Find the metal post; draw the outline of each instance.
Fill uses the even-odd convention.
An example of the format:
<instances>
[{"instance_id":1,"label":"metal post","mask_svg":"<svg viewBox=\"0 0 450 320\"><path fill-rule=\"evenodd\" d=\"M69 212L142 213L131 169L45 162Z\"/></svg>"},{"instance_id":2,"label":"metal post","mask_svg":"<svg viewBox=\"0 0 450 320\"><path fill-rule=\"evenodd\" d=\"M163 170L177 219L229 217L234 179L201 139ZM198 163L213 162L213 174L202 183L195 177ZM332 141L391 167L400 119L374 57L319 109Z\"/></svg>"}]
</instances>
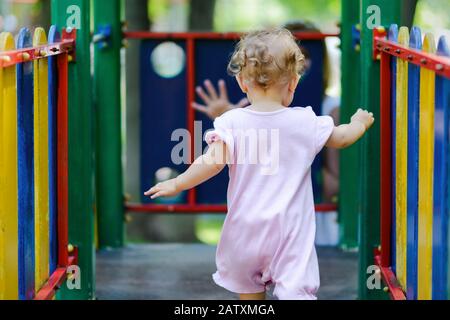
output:
<instances>
[{"instance_id":1,"label":"metal post","mask_svg":"<svg viewBox=\"0 0 450 320\"><path fill-rule=\"evenodd\" d=\"M119 247L123 245L124 229L123 183L121 153L121 121L120 52L122 45L121 7L120 0L96 0L93 7L94 11L95 37L94 79L96 114L96 189L98 221L98 239L100 248L111 247Z\"/></svg>"},{"instance_id":2,"label":"metal post","mask_svg":"<svg viewBox=\"0 0 450 320\"><path fill-rule=\"evenodd\" d=\"M68 28L77 29L76 50L76 59L69 64L68 108L69 144L68 176L69 230L69 243L78 249L78 264L80 268L80 275L81 287L70 289L64 284L57 296L63 299L93 299L95 290L94 271L94 262L93 231L94 213L93 162L94 149L93 140L93 119L92 90L90 68L90 0L52 0L52 23L61 28Z\"/></svg>"},{"instance_id":3,"label":"metal post","mask_svg":"<svg viewBox=\"0 0 450 320\"><path fill-rule=\"evenodd\" d=\"M360 167L361 211L359 227L360 240L359 279L359 299L380 299L381 290L369 290L367 283L369 266L374 265L374 249L378 247L380 242L380 137L380 62L373 59L373 28L380 25L387 27L393 23L399 24L401 19L401 1L377 0L361 0L361 98L360 105L374 113L375 123L362 140L361 155L362 162Z\"/></svg>"},{"instance_id":4,"label":"metal post","mask_svg":"<svg viewBox=\"0 0 450 320\"><path fill-rule=\"evenodd\" d=\"M348 122L350 118L356 111L359 106L360 96L359 86L360 80L360 65L354 62L360 60L360 46L354 40L353 36L360 19L359 1L349 0L342 0L342 7L341 39L342 61L342 95L340 113L342 123ZM340 246L344 249L358 248L358 223L360 198L354 196L359 193L359 172L354 169L360 167L360 155L361 143L357 144L340 152L340 180L339 203L339 210Z\"/></svg>"}]
</instances>

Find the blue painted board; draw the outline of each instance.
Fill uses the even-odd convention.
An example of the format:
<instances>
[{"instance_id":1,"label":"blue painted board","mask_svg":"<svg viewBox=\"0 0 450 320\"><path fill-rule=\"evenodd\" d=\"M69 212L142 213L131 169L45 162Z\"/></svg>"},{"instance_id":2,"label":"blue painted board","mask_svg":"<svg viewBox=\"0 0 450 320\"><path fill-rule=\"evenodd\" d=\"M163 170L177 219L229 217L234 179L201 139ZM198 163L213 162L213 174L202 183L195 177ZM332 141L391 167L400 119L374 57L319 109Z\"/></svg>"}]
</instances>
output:
<instances>
[{"instance_id":1,"label":"blue painted board","mask_svg":"<svg viewBox=\"0 0 450 320\"><path fill-rule=\"evenodd\" d=\"M417 273L418 223L418 172L419 150L419 130L420 74L420 67L414 64L409 64L408 69L408 158L407 162L408 174L407 179L408 183L407 190L407 280L407 290L406 294L408 299L417 299ZM410 35L410 47L421 51L422 45L422 40L420 28L412 27Z\"/></svg>"},{"instance_id":2,"label":"blue painted board","mask_svg":"<svg viewBox=\"0 0 450 320\"><path fill-rule=\"evenodd\" d=\"M164 78L156 73L151 63L151 55L156 46L162 42L159 40L142 41L140 52L140 60L141 62L140 73L140 148L141 196L142 203L154 203L155 201L143 196L143 193L154 184L155 172L162 167L170 167L181 173L188 167L184 164L173 164L171 157L172 150L180 141L171 141L172 133L175 129L186 128L187 123L186 102L187 97L186 68L184 67L180 74L172 78ZM174 42L185 51L185 44L182 40Z\"/></svg>"},{"instance_id":3,"label":"blue painted board","mask_svg":"<svg viewBox=\"0 0 450 320\"><path fill-rule=\"evenodd\" d=\"M49 153L49 212L49 242L50 246L49 255L49 271L50 275L56 270L57 264L57 251L58 247L57 238L57 172L57 123L58 85L58 80L57 57L50 57L48 60L48 91L49 97L48 101L49 105L48 116L49 117L48 122L49 129L48 140L49 145L48 149ZM59 42L61 38L56 26L51 26L48 35L48 44Z\"/></svg>"},{"instance_id":4,"label":"blue painted board","mask_svg":"<svg viewBox=\"0 0 450 320\"><path fill-rule=\"evenodd\" d=\"M19 242L19 299L24 300L33 299L35 288L34 276L35 271L34 240L34 134L34 121L33 62L26 62L17 65L18 132L18 190ZM20 30L17 41L17 49L32 47L32 38L28 29L24 28Z\"/></svg>"},{"instance_id":5,"label":"blue painted board","mask_svg":"<svg viewBox=\"0 0 450 320\"><path fill-rule=\"evenodd\" d=\"M447 299L448 256L448 245L447 241L448 237L448 196L446 186L448 187L449 175L447 164L449 159L449 108L449 101L450 80L441 76L437 76L435 88L435 142L433 192L433 241L432 298L438 300L443 300ZM450 51L444 36L439 41L437 52L438 55L450 57Z\"/></svg>"},{"instance_id":6,"label":"blue painted board","mask_svg":"<svg viewBox=\"0 0 450 320\"><path fill-rule=\"evenodd\" d=\"M392 143L391 147L392 161L392 180L391 184L392 188L391 229L391 266L394 273L396 272L396 206L395 202L396 194L396 185L395 181L396 173L396 156L395 158L396 150L396 127L395 123L396 115L396 89L397 67L397 60L394 56L391 59L391 117ZM390 26L388 34L388 39L397 43L398 39L398 26L394 24Z\"/></svg>"}]
</instances>

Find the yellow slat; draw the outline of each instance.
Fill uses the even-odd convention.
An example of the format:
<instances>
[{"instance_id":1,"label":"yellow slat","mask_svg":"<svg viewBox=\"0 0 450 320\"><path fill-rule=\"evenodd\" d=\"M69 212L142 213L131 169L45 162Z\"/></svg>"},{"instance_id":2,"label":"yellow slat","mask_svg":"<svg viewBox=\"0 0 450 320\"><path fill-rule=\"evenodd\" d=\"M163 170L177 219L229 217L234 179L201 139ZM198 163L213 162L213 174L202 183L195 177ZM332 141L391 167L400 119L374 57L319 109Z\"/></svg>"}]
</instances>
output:
<instances>
[{"instance_id":1,"label":"yellow slat","mask_svg":"<svg viewBox=\"0 0 450 320\"><path fill-rule=\"evenodd\" d=\"M420 73L421 78L420 83L420 124L419 147L419 190L418 221L418 299L428 300L432 298L432 264L433 214L433 182L434 160L434 107L435 101L435 73L422 67ZM423 45L423 51L430 53L435 53L436 47L433 34L426 34Z\"/></svg>"},{"instance_id":2,"label":"yellow slat","mask_svg":"<svg viewBox=\"0 0 450 320\"><path fill-rule=\"evenodd\" d=\"M406 282L407 237L407 168L407 144L408 138L407 134L408 128L408 63L400 59L397 59L397 76L396 115L396 199L395 203L396 207L396 267L397 277L403 289L406 289ZM409 33L407 27L401 27L399 31L398 40L399 44L409 47Z\"/></svg>"},{"instance_id":3,"label":"yellow slat","mask_svg":"<svg viewBox=\"0 0 450 320\"><path fill-rule=\"evenodd\" d=\"M47 59L34 60L34 132L35 150L34 154L35 164L35 288L37 292L48 278L49 274L49 172L48 149L48 63ZM33 40L33 46L43 45L47 43L47 39L44 29L40 28L36 28Z\"/></svg>"},{"instance_id":4,"label":"yellow slat","mask_svg":"<svg viewBox=\"0 0 450 320\"><path fill-rule=\"evenodd\" d=\"M0 175L1 179L0 194L0 299L18 299L18 185L17 152L17 107L16 84L16 74L15 67L9 67L0 71L0 150ZM0 51L11 50L15 48L13 36L7 32L0 34Z\"/></svg>"},{"instance_id":5,"label":"yellow slat","mask_svg":"<svg viewBox=\"0 0 450 320\"><path fill-rule=\"evenodd\" d=\"M5 285L5 256L6 244L4 232L5 232L5 224L4 222L6 214L4 207L4 203L3 194L2 190L4 190L4 178L5 172L3 160L3 156L5 153L3 143L3 133L0 129L0 300L4 299ZM1 60L0 62L0 128L3 128L3 69L1 66Z\"/></svg>"}]
</instances>

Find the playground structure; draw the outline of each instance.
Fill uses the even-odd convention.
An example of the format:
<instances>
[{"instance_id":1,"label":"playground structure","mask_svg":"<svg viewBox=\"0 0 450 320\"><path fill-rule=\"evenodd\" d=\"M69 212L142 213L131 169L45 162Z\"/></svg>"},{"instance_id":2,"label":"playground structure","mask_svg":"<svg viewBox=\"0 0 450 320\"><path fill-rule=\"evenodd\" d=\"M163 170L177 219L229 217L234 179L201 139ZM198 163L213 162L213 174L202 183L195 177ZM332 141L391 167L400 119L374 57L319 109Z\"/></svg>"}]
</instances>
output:
<instances>
[{"instance_id":1,"label":"playground structure","mask_svg":"<svg viewBox=\"0 0 450 320\"><path fill-rule=\"evenodd\" d=\"M381 241L380 255L376 257L394 298L403 299L405 291L408 299L447 299L448 255L448 176L449 134L450 71L448 63L450 52L444 37L440 38L437 48L432 34L426 34L422 43L421 30L413 26L410 36L407 27L398 29L397 25L391 25L386 41L386 31L381 28L376 31L374 40L375 58L380 58L381 62ZM391 282L394 273L398 281Z\"/></svg>"},{"instance_id":2,"label":"playground structure","mask_svg":"<svg viewBox=\"0 0 450 320\"><path fill-rule=\"evenodd\" d=\"M0 102L2 130L1 135L1 160L0 171L2 178L0 234L1 245L0 294L1 299L45 299L51 297L54 293L55 286L61 285L67 274L67 268L76 263L76 253L68 249L67 156L68 151L67 136L67 87L68 77L67 68L70 55L74 47L76 30L63 31L62 38L54 25L49 31L48 44L45 32L42 28L36 28L33 38L28 29L22 29L18 36L16 52L12 34L3 33L0 37L0 48L2 52L0 75L0 86L2 94Z\"/></svg>"},{"instance_id":3,"label":"playground structure","mask_svg":"<svg viewBox=\"0 0 450 320\"><path fill-rule=\"evenodd\" d=\"M212 125L203 118L198 118L189 106L194 99L194 87L205 77L222 77L211 65L200 65L195 57L210 54L215 45L226 53L239 34L194 33L172 34L122 30L120 1L94 1L94 37L90 31L90 0L53 0L52 5L52 21L57 27L51 27L47 45L44 30L36 28L33 44L28 30L21 30L16 50L11 35L3 33L0 38L0 174L0 299L53 299L87 299L95 298L94 257L96 231L99 248L123 246L123 226L125 210L140 212L225 212L224 199L210 199L200 190L190 192L183 204L124 203L122 184L120 99L120 51L124 39L142 39L141 54L146 60L156 45L165 40L178 41L186 54L186 70L171 80L179 83L184 102L172 101L165 113L142 109L146 124L162 114L169 118L177 103L188 106L184 116L172 119L172 124L163 128L159 120L151 123L156 132L186 126L192 134L194 120L201 119L206 130ZM373 112L378 121L363 141L341 153L341 191L339 205L342 247L360 247L359 295L361 299L382 298L388 293L394 299L448 299L450 292L448 271L449 223L449 179L448 156L449 132L450 58L443 38L436 49L432 35L426 35L423 44L417 28L412 28L409 42L407 29L394 27L400 22L401 3L385 0L342 1L341 37L343 79L341 117L347 120L360 104ZM378 264L384 286L371 290L367 287L368 267ZM66 273L71 265L79 265L81 272L81 289L70 290L63 283L79 275ZM382 12L380 26L373 30L367 23L372 5L380 6ZM143 79L154 82L158 94L164 95L164 84L143 64ZM313 51L323 37L334 35L297 33ZM143 104L158 98L142 82L141 99ZM151 162L156 153L142 145L142 162ZM90 73L90 41L95 43L93 80ZM223 177L211 182L213 188L224 188ZM152 164L154 170L169 161L158 159ZM333 209L334 205L318 204L317 210ZM170 146L162 146L161 154L170 154ZM149 171L144 173L148 183L153 174ZM315 78L320 78L322 70L315 70ZM321 101L305 102L319 106ZM91 181L95 175L95 189Z\"/></svg>"}]
</instances>

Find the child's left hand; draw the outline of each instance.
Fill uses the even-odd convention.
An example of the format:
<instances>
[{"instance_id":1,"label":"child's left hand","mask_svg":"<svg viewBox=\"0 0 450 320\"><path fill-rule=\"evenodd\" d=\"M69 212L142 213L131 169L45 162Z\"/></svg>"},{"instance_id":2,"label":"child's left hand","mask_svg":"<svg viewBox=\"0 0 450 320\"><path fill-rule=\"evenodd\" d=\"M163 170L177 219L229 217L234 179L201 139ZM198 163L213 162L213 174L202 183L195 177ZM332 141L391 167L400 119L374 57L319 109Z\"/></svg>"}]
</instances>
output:
<instances>
[{"instance_id":1,"label":"child's left hand","mask_svg":"<svg viewBox=\"0 0 450 320\"><path fill-rule=\"evenodd\" d=\"M145 196L151 196L151 200L159 197L169 197L177 195L180 191L177 186L176 179L172 179L157 184L153 187L144 193Z\"/></svg>"}]
</instances>

